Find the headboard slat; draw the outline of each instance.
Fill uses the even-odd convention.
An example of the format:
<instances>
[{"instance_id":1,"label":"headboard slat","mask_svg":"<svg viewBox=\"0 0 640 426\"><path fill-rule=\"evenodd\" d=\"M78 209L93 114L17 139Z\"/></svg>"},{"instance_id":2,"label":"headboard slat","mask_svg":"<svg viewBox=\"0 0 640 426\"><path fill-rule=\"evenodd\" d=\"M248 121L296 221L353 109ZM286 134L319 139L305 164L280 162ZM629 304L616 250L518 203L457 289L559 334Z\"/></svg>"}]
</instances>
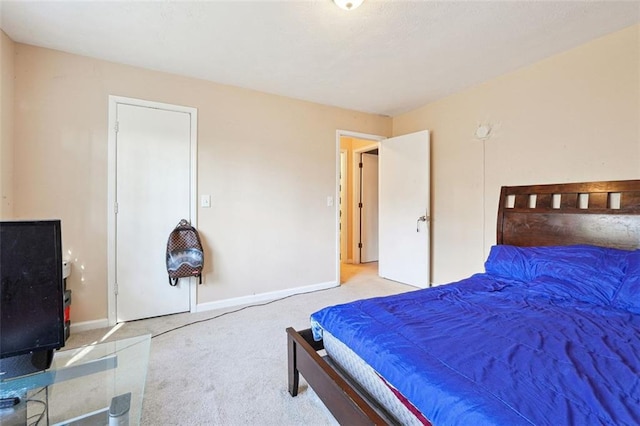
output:
<instances>
[{"instance_id":1,"label":"headboard slat","mask_svg":"<svg viewBox=\"0 0 640 426\"><path fill-rule=\"evenodd\" d=\"M588 200L588 209L605 209L608 207L609 193L590 193Z\"/></svg>"},{"instance_id":2,"label":"headboard slat","mask_svg":"<svg viewBox=\"0 0 640 426\"><path fill-rule=\"evenodd\" d=\"M514 207L517 208L525 208L529 207L529 194L521 194L516 196L515 201Z\"/></svg>"},{"instance_id":3,"label":"headboard slat","mask_svg":"<svg viewBox=\"0 0 640 426\"><path fill-rule=\"evenodd\" d=\"M578 194L576 193L562 193L561 195L561 199L560 208L563 209L577 208L578 206Z\"/></svg>"},{"instance_id":4,"label":"headboard slat","mask_svg":"<svg viewBox=\"0 0 640 426\"><path fill-rule=\"evenodd\" d=\"M621 206L624 206L624 208L629 208L640 209L640 191L629 191L621 195Z\"/></svg>"},{"instance_id":5,"label":"headboard slat","mask_svg":"<svg viewBox=\"0 0 640 426\"><path fill-rule=\"evenodd\" d=\"M553 199L552 194L538 194L537 196L536 207L539 208L551 208L554 206L552 205Z\"/></svg>"}]
</instances>

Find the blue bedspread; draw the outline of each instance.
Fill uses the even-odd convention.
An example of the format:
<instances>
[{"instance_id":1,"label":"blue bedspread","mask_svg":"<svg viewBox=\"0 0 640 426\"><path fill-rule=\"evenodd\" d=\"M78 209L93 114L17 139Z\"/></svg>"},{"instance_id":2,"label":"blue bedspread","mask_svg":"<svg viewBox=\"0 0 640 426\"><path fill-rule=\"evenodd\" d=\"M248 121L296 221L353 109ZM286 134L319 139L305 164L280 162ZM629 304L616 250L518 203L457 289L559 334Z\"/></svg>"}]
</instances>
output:
<instances>
[{"instance_id":1,"label":"blue bedspread","mask_svg":"<svg viewBox=\"0 0 640 426\"><path fill-rule=\"evenodd\" d=\"M590 258L583 259L586 271L592 268L610 276L604 283L576 269L575 262L552 252L549 258L526 258L523 264L507 272L498 270L506 255L510 263L523 261L518 254L514 257L502 247L493 251L487 263L487 272L453 284L386 297L363 300L327 308L312 315L312 325L316 334L324 329L348 346L405 396L435 425L516 425L521 424L626 425L640 424L640 315L615 305L615 296L624 284L628 266L627 253L617 252L604 266ZM575 276L585 287L598 286L593 294L581 287L575 295ZM560 269L554 272L539 265L550 260L554 265L560 260ZM529 273L525 282L518 274ZM602 253L594 253L600 261ZM601 288L611 286L610 291Z\"/></svg>"}]
</instances>

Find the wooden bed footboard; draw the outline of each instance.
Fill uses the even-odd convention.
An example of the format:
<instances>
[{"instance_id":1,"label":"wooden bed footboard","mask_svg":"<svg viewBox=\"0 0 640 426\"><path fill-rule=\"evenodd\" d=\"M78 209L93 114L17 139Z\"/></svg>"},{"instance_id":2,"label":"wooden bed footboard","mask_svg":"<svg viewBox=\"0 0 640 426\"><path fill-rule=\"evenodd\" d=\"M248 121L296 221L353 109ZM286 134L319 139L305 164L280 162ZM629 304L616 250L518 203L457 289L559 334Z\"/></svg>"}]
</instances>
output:
<instances>
[{"instance_id":1,"label":"wooden bed footboard","mask_svg":"<svg viewBox=\"0 0 640 426\"><path fill-rule=\"evenodd\" d=\"M298 331L290 327L286 329L288 341L288 391L294 397L298 394L299 376L301 374L338 421L340 424L359 425L386 425L396 423L384 413L379 410L367 395L350 384L347 377L329 362L326 357L321 356L318 352L323 349L323 343L314 340L310 329Z\"/></svg>"}]
</instances>

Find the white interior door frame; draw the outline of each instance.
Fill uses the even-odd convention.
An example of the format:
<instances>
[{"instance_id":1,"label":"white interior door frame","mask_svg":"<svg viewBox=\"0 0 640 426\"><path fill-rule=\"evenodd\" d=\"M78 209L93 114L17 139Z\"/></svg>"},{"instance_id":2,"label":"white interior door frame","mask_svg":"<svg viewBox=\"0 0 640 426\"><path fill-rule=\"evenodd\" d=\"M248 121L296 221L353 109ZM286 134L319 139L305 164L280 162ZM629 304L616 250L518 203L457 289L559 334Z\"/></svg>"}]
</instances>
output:
<instances>
[{"instance_id":1,"label":"white interior door frame","mask_svg":"<svg viewBox=\"0 0 640 426\"><path fill-rule=\"evenodd\" d=\"M353 260L354 264L361 264L361 254L358 245L360 241L360 229L361 222L360 213L360 209L358 205L360 198L361 185L360 178L355 178L352 185L353 195L353 202L351 207L352 213L352 226ZM379 142L376 142L353 151L353 159L352 170L359 172L360 155L375 149L379 149Z\"/></svg>"},{"instance_id":2,"label":"white interior door frame","mask_svg":"<svg viewBox=\"0 0 640 426\"><path fill-rule=\"evenodd\" d=\"M340 142L342 137L347 137L365 140L371 140L373 145L377 146L379 141L386 139L386 136L376 135L357 132L344 130L336 130L336 158L335 162L336 166L335 189L335 197L339 197L340 173ZM335 211L336 233L336 282L340 284L340 220L339 216L340 210L339 203L334 203L336 207ZM353 210L352 206L348 206L353 216ZM355 251L354 254L354 263L360 263L355 261ZM353 224L351 228L355 228Z\"/></svg>"},{"instance_id":3,"label":"white interior door frame","mask_svg":"<svg viewBox=\"0 0 640 426\"><path fill-rule=\"evenodd\" d=\"M117 320L115 287L116 271L116 215L115 211L117 166L116 162L117 120L117 105L121 104L187 113L190 117L190 150L191 154L190 163L191 174L190 179L191 192L190 197L190 207L191 215L189 219L193 226L197 228L197 112L196 108L118 96L110 95L109 100L108 135L107 218L107 269L108 291L108 322L110 326L115 325ZM196 280L192 278L190 282L190 312L196 312L197 300L197 287Z\"/></svg>"},{"instance_id":4,"label":"white interior door frame","mask_svg":"<svg viewBox=\"0 0 640 426\"><path fill-rule=\"evenodd\" d=\"M352 259L347 258L347 246L348 239L346 234L350 231L348 227L348 215L351 207L348 204L347 194L348 176L347 177L348 169L347 165L348 157L348 150L344 149L340 149L340 175L339 208L341 213L339 215L339 228L340 250L340 261L348 263L353 263Z\"/></svg>"}]
</instances>

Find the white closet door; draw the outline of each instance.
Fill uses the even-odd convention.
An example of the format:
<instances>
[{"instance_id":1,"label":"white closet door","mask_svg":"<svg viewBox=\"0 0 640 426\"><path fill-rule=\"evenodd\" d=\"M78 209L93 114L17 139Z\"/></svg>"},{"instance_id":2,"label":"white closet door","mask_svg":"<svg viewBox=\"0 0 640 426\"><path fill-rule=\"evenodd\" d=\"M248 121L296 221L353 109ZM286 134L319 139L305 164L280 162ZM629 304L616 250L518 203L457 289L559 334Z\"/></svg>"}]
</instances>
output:
<instances>
[{"instance_id":1,"label":"white closet door","mask_svg":"<svg viewBox=\"0 0 640 426\"><path fill-rule=\"evenodd\" d=\"M188 113L123 104L117 104L118 129L116 143L117 148L116 195L117 206L116 225L116 309L118 322L190 311L190 279L181 279L177 287L169 286L165 263L165 253L168 234L182 218L190 219L191 190L190 185L190 117Z\"/></svg>"}]
</instances>

